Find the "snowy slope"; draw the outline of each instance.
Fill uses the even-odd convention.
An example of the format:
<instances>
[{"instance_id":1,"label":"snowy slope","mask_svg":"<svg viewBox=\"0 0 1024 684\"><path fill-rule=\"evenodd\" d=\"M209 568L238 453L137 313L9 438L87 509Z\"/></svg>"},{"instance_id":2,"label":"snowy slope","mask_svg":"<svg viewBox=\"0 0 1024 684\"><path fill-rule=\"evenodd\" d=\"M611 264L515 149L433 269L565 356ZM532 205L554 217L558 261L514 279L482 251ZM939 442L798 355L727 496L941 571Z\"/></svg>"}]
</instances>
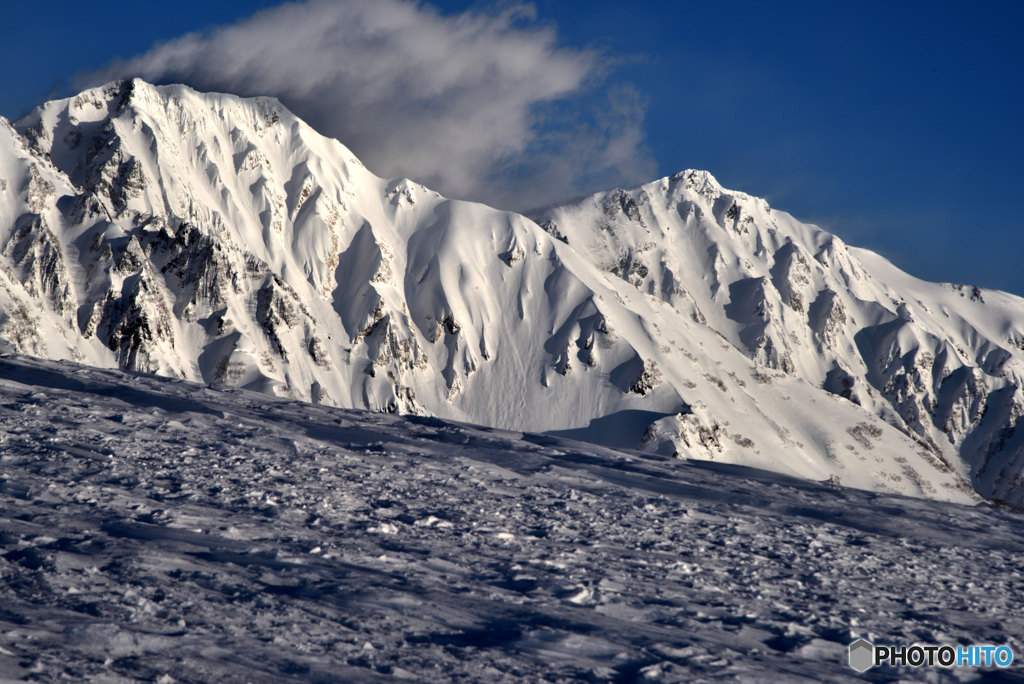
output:
<instances>
[{"instance_id":1,"label":"snowy slope","mask_svg":"<svg viewBox=\"0 0 1024 684\"><path fill-rule=\"evenodd\" d=\"M689 171L627 191L615 190L539 213L536 220L610 273L710 329L761 368L777 370L854 403L915 439L925 460L932 458L968 472L976 489L987 496L1020 501L1024 430L1017 430L1024 408L1024 300L1009 294L956 285L926 283L905 274L874 253L847 247L839 238L768 207L765 201L722 188L707 172ZM679 447L688 417L662 419L651 433L664 450ZM860 444L866 431L849 434ZM728 420L730 410L716 414Z\"/></svg>"},{"instance_id":2,"label":"snowy slope","mask_svg":"<svg viewBox=\"0 0 1024 684\"><path fill-rule=\"evenodd\" d=\"M182 86L154 87L137 80L116 83L43 106L0 134L0 253L5 267L1 335L11 351L236 386L327 405L436 416L507 429L545 432L616 446L742 464L859 487L964 502L983 496L1021 502L1024 430L1014 431L1024 409L1020 388L1024 357L1024 302L1001 293L978 293L919 283L872 255L848 249L837 238L768 208L765 202L724 190L707 173L687 172L627 191L617 190L527 217L444 198L408 180L383 180L370 173L339 142L323 138L271 99L197 93Z\"/></svg>"},{"instance_id":3,"label":"snowy slope","mask_svg":"<svg viewBox=\"0 0 1024 684\"><path fill-rule=\"evenodd\" d=\"M447 682L1021 682L1020 668L876 668L861 676L847 666L847 644L862 636L878 644L1008 644L1020 655L1024 625L1020 516L985 505L971 507L855 490L730 465L608 449L548 436L458 425L430 417L407 417L318 406L220 386L4 355L0 368L0 681L277 683L418 681Z\"/></svg>"}]
</instances>

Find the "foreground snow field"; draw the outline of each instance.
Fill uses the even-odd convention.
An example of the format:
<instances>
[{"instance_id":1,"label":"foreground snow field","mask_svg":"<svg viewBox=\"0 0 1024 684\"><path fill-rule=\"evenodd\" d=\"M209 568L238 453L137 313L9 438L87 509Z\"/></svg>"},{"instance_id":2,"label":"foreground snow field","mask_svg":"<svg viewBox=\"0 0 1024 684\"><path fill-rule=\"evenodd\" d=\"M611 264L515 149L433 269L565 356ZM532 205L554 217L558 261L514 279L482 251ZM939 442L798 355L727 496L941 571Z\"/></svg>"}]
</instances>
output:
<instances>
[{"instance_id":1,"label":"foreground snow field","mask_svg":"<svg viewBox=\"0 0 1024 684\"><path fill-rule=\"evenodd\" d=\"M860 677L846 665L846 645L860 635L881 643L1006 643L1024 658L1023 518L985 505L971 507L838 487L742 467L607 449L557 438L300 403L243 390L6 355L0 366L0 681L189 682L330 682L736 681L747 682L1024 681L1018 670L875 668Z\"/></svg>"}]
</instances>

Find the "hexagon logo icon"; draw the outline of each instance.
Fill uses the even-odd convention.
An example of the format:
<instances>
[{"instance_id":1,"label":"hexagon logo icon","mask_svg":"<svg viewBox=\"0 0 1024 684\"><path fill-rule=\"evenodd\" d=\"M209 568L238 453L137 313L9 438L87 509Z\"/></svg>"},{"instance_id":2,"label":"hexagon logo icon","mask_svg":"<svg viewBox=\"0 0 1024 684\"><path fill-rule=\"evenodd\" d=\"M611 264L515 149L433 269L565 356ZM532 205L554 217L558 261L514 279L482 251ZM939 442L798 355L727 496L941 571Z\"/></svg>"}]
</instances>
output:
<instances>
[{"instance_id":1,"label":"hexagon logo icon","mask_svg":"<svg viewBox=\"0 0 1024 684\"><path fill-rule=\"evenodd\" d=\"M863 672L872 667L874 658L874 645L864 639L859 639L849 645L849 665L859 672Z\"/></svg>"}]
</instances>

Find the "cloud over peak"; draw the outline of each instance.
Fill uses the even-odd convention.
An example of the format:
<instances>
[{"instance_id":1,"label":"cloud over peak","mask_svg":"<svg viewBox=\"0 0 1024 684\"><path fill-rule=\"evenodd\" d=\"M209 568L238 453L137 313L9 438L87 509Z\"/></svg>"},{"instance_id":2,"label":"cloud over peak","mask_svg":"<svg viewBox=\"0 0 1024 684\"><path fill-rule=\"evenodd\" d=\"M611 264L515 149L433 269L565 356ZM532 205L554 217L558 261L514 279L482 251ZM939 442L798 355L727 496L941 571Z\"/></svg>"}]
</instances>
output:
<instances>
[{"instance_id":1,"label":"cloud over peak","mask_svg":"<svg viewBox=\"0 0 1024 684\"><path fill-rule=\"evenodd\" d=\"M498 12L445 16L430 6L402 0L311 0L277 6L211 32L188 34L85 77L82 86L134 76L156 83L182 82L199 90L274 96L324 134L339 138L381 176L409 176L450 196L478 200L505 208L524 209L607 186L650 180L657 168L643 144L643 102L629 87L605 88L598 76L604 66L599 52L560 47L554 27L535 25L532 5L517 5Z\"/></svg>"}]
</instances>

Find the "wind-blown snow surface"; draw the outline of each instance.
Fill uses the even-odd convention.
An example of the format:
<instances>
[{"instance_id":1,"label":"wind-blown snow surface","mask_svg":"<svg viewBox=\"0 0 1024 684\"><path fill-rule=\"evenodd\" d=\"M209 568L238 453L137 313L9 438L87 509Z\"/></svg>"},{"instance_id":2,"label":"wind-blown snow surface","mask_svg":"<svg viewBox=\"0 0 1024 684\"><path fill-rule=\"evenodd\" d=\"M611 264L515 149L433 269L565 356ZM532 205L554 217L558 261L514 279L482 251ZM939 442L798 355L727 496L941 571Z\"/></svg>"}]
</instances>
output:
<instances>
[{"instance_id":1,"label":"wind-blown snow surface","mask_svg":"<svg viewBox=\"0 0 1024 684\"><path fill-rule=\"evenodd\" d=\"M743 464L856 487L964 502L987 498L1023 502L1024 302L1007 294L921 283L868 252L849 249L836 237L770 209L764 201L723 189L708 173L689 171L631 190L604 193L527 217L444 198L409 180L383 180L370 173L339 142L323 138L271 99L248 100L132 81L113 84L45 105L0 133L0 337L11 351L247 388L329 405L435 416L502 428L542 432L687 458Z\"/></svg>"},{"instance_id":2,"label":"wind-blown snow surface","mask_svg":"<svg viewBox=\"0 0 1024 684\"><path fill-rule=\"evenodd\" d=\"M489 682L628 681L692 682L1024 681L1015 670L883 668L859 676L846 665L847 644L861 635L881 643L1006 643L1020 656L1024 629L1021 517L986 505L970 507L820 484L742 467L609 449L548 436L458 425L429 417L406 417L312 405L242 390L7 355L0 362L0 680L126 682L379 682L396 680Z\"/></svg>"}]
</instances>

